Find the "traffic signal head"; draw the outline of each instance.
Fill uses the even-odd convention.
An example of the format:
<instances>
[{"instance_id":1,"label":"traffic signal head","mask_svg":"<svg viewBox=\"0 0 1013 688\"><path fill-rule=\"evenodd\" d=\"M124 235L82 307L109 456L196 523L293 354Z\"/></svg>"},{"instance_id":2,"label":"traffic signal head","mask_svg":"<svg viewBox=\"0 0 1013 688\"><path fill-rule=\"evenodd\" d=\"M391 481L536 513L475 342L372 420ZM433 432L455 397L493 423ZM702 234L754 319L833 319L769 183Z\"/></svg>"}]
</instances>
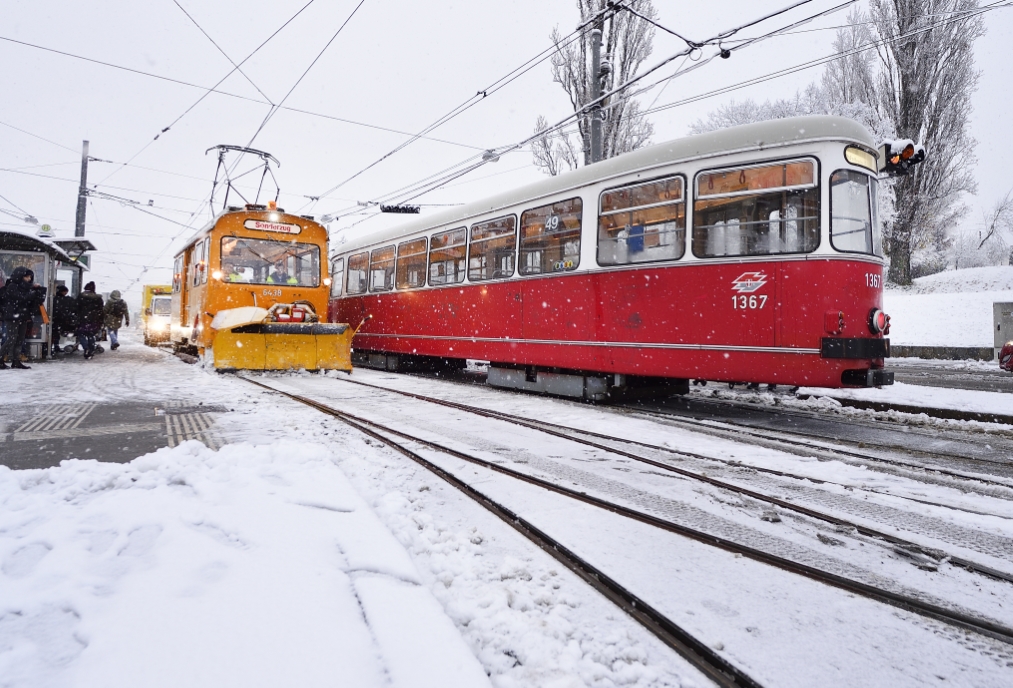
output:
<instances>
[{"instance_id":1,"label":"traffic signal head","mask_svg":"<svg viewBox=\"0 0 1013 688\"><path fill-rule=\"evenodd\" d=\"M883 142L879 149L880 172L893 176L907 174L911 167L923 161L926 154L924 147L908 139L888 140Z\"/></svg>"}]
</instances>

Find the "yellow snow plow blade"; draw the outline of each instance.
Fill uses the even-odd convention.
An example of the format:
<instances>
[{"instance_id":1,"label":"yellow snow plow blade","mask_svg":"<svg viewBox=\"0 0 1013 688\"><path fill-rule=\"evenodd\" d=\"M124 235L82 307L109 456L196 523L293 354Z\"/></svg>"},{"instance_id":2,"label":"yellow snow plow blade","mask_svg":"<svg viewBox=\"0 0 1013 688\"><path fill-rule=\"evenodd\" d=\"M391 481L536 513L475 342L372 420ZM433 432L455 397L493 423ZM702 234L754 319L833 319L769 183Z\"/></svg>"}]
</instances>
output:
<instances>
[{"instance_id":1,"label":"yellow snow plow blade","mask_svg":"<svg viewBox=\"0 0 1013 688\"><path fill-rule=\"evenodd\" d=\"M268 311L252 306L219 312L210 326L215 330L211 357L215 368L222 370L317 370L328 369L351 371L351 344L354 331L348 324L264 322Z\"/></svg>"}]
</instances>

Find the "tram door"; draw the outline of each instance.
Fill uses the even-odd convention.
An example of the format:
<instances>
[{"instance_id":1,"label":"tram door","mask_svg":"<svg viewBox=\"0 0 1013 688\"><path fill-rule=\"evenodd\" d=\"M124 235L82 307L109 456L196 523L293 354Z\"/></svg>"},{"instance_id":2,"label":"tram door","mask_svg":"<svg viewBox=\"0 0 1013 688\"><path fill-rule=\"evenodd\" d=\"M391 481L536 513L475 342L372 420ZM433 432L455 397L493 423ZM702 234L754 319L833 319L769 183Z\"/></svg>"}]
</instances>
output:
<instances>
[{"instance_id":1,"label":"tram door","mask_svg":"<svg viewBox=\"0 0 1013 688\"><path fill-rule=\"evenodd\" d=\"M185 249L181 255L177 256L174 274L174 294L173 309L176 316L176 326L182 330L181 336L185 333L185 329L190 324L189 311L190 288L191 280L192 246Z\"/></svg>"}]
</instances>

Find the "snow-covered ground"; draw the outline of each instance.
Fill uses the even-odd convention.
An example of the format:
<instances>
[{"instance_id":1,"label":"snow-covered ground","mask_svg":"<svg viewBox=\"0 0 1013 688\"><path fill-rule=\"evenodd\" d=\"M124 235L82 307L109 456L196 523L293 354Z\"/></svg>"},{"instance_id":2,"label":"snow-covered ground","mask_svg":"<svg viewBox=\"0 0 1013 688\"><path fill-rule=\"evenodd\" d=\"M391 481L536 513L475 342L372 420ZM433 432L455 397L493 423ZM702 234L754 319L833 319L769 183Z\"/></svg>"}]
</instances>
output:
<instances>
[{"instance_id":1,"label":"snow-covered ground","mask_svg":"<svg viewBox=\"0 0 1013 688\"><path fill-rule=\"evenodd\" d=\"M854 389L835 389L831 391L820 388L800 388L799 394L836 399L855 399L901 405L972 412L1001 414L1006 416L1013 415L1013 395L1006 393L930 387L901 383L896 383L882 388Z\"/></svg>"},{"instance_id":2,"label":"snow-covered ground","mask_svg":"<svg viewBox=\"0 0 1013 688\"><path fill-rule=\"evenodd\" d=\"M27 412L51 403L57 388L62 402L195 402L224 405L233 411L220 417L217 429L226 446L214 452L193 441L121 464L74 460L50 469L14 471L0 466L0 686L11 688L50 686L431 686L435 688L466 686L702 686L708 683L696 670L548 556L445 484L341 424L312 410L251 389L248 383L190 366L125 337L121 350L92 360L36 364L31 371L4 371L22 384L4 388L4 402Z\"/></svg>"},{"instance_id":3,"label":"snow-covered ground","mask_svg":"<svg viewBox=\"0 0 1013 688\"><path fill-rule=\"evenodd\" d=\"M52 388L67 402L202 402L227 407L214 426L224 446L215 452L193 441L121 464L74 460L46 470L0 471L0 686L348 685L353 686L689 686L709 683L671 650L499 520L408 460L330 418L231 378L202 370L131 342L94 360L39 364L4 392L5 401L25 411L52 402ZM766 685L1009 685L1013 653L917 617L670 535L664 535L594 508L565 502L446 457L429 457L472 481L608 570ZM389 421L393 419L540 475L559 474L643 506L698 517L854 576L870 576L1011 625L1009 587L947 566L928 573L881 548L840 533L820 541L813 526L786 514L780 522L763 520L756 506L689 483L581 452L555 441L521 440L514 429L483 425L479 440L468 438L476 420L417 403L402 405L331 375L272 375L265 379ZM982 542L999 542L1011 535L1006 501L799 457L620 417L604 409L478 387L468 400L557 422L610 432L829 481L822 489L837 506L863 494L870 514L905 511L929 528L905 533L932 545L935 528L981 531ZM354 379L453 396L461 393L460 385L359 370ZM968 544L947 542L945 548L1010 569L1013 554ZM911 502L910 495L945 506Z\"/></svg>"},{"instance_id":4,"label":"snow-covered ground","mask_svg":"<svg viewBox=\"0 0 1013 688\"><path fill-rule=\"evenodd\" d=\"M51 470L0 471L0 524L3 580L0 596L0 686L325 686L488 686L486 674L435 598L428 592L408 554L335 465L335 457L322 445L282 440L269 445L231 444L215 453L194 440L123 464L73 460Z\"/></svg>"},{"instance_id":5,"label":"snow-covered ground","mask_svg":"<svg viewBox=\"0 0 1013 688\"><path fill-rule=\"evenodd\" d=\"M911 287L904 288L888 286L884 294L884 309L891 317L891 342L896 345L969 347L993 347L993 302L1013 302L1013 266L998 266L947 271L917 279Z\"/></svg>"}]
</instances>

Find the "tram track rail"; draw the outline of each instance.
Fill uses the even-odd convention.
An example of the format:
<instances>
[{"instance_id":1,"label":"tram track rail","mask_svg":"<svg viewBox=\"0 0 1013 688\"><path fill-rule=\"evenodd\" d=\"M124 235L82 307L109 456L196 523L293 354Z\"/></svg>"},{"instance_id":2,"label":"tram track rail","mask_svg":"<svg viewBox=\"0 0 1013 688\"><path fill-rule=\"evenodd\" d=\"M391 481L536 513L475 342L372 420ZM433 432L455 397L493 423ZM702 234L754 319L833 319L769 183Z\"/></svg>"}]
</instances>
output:
<instances>
[{"instance_id":1,"label":"tram track rail","mask_svg":"<svg viewBox=\"0 0 1013 688\"><path fill-rule=\"evenodd\" d=\"M474 498L477 493L481 503L534 541L576 573L589 582L589 577L601 584L614 583L608 599L625 599L623 609L651 613L653 622L644 625L657 634L656 627L668 634L675 622L652 616L658 612L648 605L642 607L628 597L631 593L587 562L582 560L560 543L549 544L551 538L509 510L449 473L388 437L393 436L486 469L628 518L813 580L965 630L974 632L1013 645L1013 630L998 623L920 600L835 574L646 513L503 466L340 410L304 396L285 391L242 376L245 381L337 418L387 445L424 466ZM674 637L657 636L681 654L687 647L694 652L714 653L708 648L694 650L700 643L694 639L689 643L681 636L686 633L679 628ZM994 571L1000 579L1013 583L1013 578L1002 572ZM682 655L697 666L700 655ZM977 572L989 575L990 567L974 566ZM398 391L357 382L384 391ZM489 412L489 417L496 418L496 412ZM719 667L728 664L722 658ZM412 393L402 393L406 396L417 396Z\"/></svg>"},{"instance_id":2,"label":"tram track rail","mask_svg":"<svg viewBox=\"0 0 1013 688\"><path fill-rule=\"evenodd\" d=\"M849 455L857 459L942 475L956 479L972 481L1013 491L1013 477L1007 482L991 479L982 474L949 469L938 466L931 466L820 445L812 443L812 449L830 451L843 456ZM885 452L900 452L945 461L956 461L990 467L1005 466L1005 462L964 455L956 455L919 448L874 442L860 443L838 437L832 442L843 445L857 445L861 448L877 448ZM705 403L721 408L731 408L773 414L794 416L822 420L827 420L822 415L799 409L780 408L776 411L757 407L753 404L727 400L708 399ZM607 407L691 423L696 427L706 428L705 422L682 414L640 408L642 401ZM755 438L762 438L756 426L728 419L711 421L731 425L737 429L749 430ZM475 383L440 376L441 381L451 384L468 387ZM770 432L795 435L799 437L812 437L806 433L782 429ZM398 373L427 380L433 378L430 374L415 372ZM926 413L932 408L906 407L905 413ZM999 432L1013 437L1013 427ZM834 423L852 424L851 420L835 419ZM880 419L881 422L897 425L897 421ZM968 417L960 420L976 420Z\"/></svg>"},{"instance_id":3,"label":"tram track rail","mask_svg":"<svg viewBox=\"0 0 1013 688\"><path fill-rule=\"evenodd\" d=\"M859 442L843 438L834 438L833 443L856 445L865 449L874 448L887 452L900 452L946 462L959 462L992 468L1007 466L1008 462L963 454L954 454L873 440ZM769 430L765 427L740 420L725 418L704 420L698 417L701 410L692 411L687 403L684 414L674 410L643 408L642 404L636 403L616 406L630 411L689 422L696 424L720 423L755 433L758 429ZM789 409L782 407L775 410L737 401L708 399L704 400L694 399L692 403L724 409L727 408L765 415L796 417L825 421L823 415L799 409ZM934 466L897 461L896 465L927 470L956 477L988 482L981 474L969 474ZM770 431L778 434L812 438L812 434L793 430L777 429ZM888 463L893 460L865 453L852 452L856 457ZM857 425L853 420L835 419L832 423L849 426ZM1013 437L1013 431L1002 430L1000 434L1007 437ZM910 430L910 426L901 426L906 433ZM988 443L968 438L977 444ZM1004 484L1008 487L1013 487L1013 481ZM886 423L897 424L891 420L881 421Z\"/></svg>"},{"instance_id":4,"label":"tram track rail","mask_svg":"<svg viewBox=\"0 0 1013 688\"><path fill-rule=\"evenodd\" d=\"M344 412L300 395L292 394L240 375L245 381L303 404L338 419L367 436L377 440L426 469L463 493L525 537L616 605L719 686L730 688L762 688L759 683L708 646L601 570L519 515L453 474L385 435L387 433L434 448L439 446ZM572 492L536 478L527 481L549 488ZM440 450L463 459L467 455L441 446ZM467 459L491 468L495 465L473 457ZM1013 630L1008 641L1013 645Z\"/></svg>"},{"instance_id":5,"label":"tram track rail","mask_svg":"<svg viewBox=\"0 0 1013 688\"><path fill-rule=\"evenodd\" d=\"M963 481L969 481L1013 492L1013 481L1003 481L975 473L952 470L938 466L916 463L859 452L833 445L850 444L845 440L813 440L805 433L789 430L759 430L753 426L729 420L707 421L664 412L625 407L635 415L662 420L688 429L721 438L741 442L738 438L744 435L775 448L794 447L809 452L831 454L833 458L845 457L870 463L878 463L940 475ZM961 461L990 465L998 462L970 457L957 457ZM908 450L914 453L929 456L938 456L952 459L956 457L921 450ZM886 447L883 451L890 451L894 448Z\"/></svg>"},{"instance_id":6,"label":"tram track rail","mask_svg":"<svg viewBox=\"0 0 1013 688\"><path fill-rule=\"evenodd\" d=\"M616 455L747 497L833 525L890 544L896 552L905 556L925 556L938 562L944 561L971 572L1013 584L1012 574L964 557L952 555L938 548L928 548L912 541L865 525L703 474L676 466L599 442L594 440L608 441L635 446L676 456L717 463L732 467L743 468L794 480L825 484L829 481L751 465L673 448L605 435L582 429L541 421L534 421L509 414L419 394L347 379L346 382L391 393L528 428ZM954 507L930 502L930 505L948 508ZM574 435L596 438L591 441ZM926 500L912 499L920 504Z\"/></svg>"}]
</instances>

